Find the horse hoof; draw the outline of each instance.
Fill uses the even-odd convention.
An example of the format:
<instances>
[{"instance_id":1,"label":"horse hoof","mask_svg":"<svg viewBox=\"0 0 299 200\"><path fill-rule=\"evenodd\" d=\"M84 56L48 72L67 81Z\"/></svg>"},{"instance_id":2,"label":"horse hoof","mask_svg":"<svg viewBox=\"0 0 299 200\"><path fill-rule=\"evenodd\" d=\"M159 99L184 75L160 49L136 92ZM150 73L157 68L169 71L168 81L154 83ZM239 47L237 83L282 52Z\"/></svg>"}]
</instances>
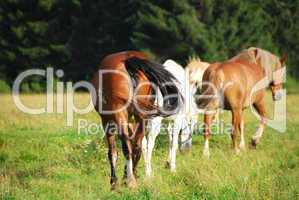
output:
<instances>
[{"instance_id":1,"label":"horse hoof","mask_svg":"<svg viewBox=\"0 0 299 200\"><path fill-rule=\"evenodd\" d=\"M187 154L187 153L191 152L192 148L190 147L182 147L184 148L180 148L180 152L183 154Z\"/></svg>"},{"instance_id":2,"label":"horse hoof","mask_svg":"<svg viewBox=\"0 0 299 200\"><path fill-rule=\"evenodd\" d=\"M138 174L135 170L134 175L136 179L140 178L139 174Z\"/></svg>"},{"instance_id":3,"label":"horse hoof","mask_svg":"<svg viewBox=\"0 0 299 200\"><path fill-rule=\"evenodd\" d=\"M256 149L257 143L258 143L257 140L253 139L251 141L251 145L253 149Z\"/></svg>"},{"instance_id":4,"label":"horse hoof","mask_svg":"<svg viewBox=\"0 0 299 200\"><path fill-rule=\"evenodd\" d=\"M145 177L148 178L152 177L152 171L150 170L146 170L145 173Z\"/></svg>"},{"instance_id":5,"label":"horse hoof","mask_svg":"<svg viewBox=\"0 0 299 200\"><path fill-rule=\"evenodd\" d=\"M246 150L245 145L240 145L239 148L241 151L245 151Z\"/></svg>"},{"instance_id":6,"label":"horse hoof","mask_svg":"<svg viewBox=\"0 0 299 200\"><path fill-rule=\"evenodd\" d=\"M137 187L137 183L135 177L129 177L131 178L127 178L126 183L126 185L130 188L136 188Z\"/></svg>"},{"instance_id":7,"label":"horse hoof","mask_svg":"<svg viewBox=\"0 0 299 200\"><path fill-rule=\"evenodd\" d=\"M241 152L239 148L235 148L234 150L236 155L240 155Z\"/></svg>"},{"instance_id":8,"label":"horse hoof","mask_svg":"<svg viewBox=\"0 0 299 200\"><path fill-rule=\"evenodd\" d=\"M152 178L152 174L150 173L145 173L145 179L151 179Z\"/></svg>"},{"instance_id":9,"label":"horse hoof","mask_svg":"<svg viewBox=\"0 0 299 200\"><path fill-rule=\"evenodd\" d=\"M192 143L190 142L186 142L179 147L181 148L179 148L182 153L186 152L190 152L192 148Z\"/></svg>"},{"instance_id":10,"label":"horse hoof","mask_svg":"<svg viewBox=\"0 0 299 200\"><path fill-rule=\"evenodd\" d=\"M203 157L207 159L211 158L210 157L210 155L209 151L204 151L203 153Z\"/></svg>"},{"instance_id":11,"label":"horse hoof","mask_svg":"<svg viewBox=\"0 0 299 200\"><path fill-rule=\"evenodd\" d=\"M111 186L110 190L113 191L115 191L117 188L117 184L116 183L112 183Z\"/></svg>"},{"instance_id":12,"label":"horse hoof","mask_svg":"<svg viewBox=\"0 0 299 200\"><path fill-rule=\"evenodd\" d=\"M165 164L165 168L168 169L170 169L170 162L168 160Z\"/></svg>"}]
</instances>

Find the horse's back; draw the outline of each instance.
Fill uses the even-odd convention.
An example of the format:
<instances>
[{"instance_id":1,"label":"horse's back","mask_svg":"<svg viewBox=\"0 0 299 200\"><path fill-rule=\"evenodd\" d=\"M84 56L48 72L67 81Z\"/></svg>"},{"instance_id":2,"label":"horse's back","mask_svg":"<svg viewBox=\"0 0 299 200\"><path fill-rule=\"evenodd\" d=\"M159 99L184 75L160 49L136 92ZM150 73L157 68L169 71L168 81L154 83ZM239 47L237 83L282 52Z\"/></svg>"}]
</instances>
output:
<instances>
[{"instance_id":1,"label":"horse's back","mask_svg":"<svg viewBox=\"0 0 299 200\"><path fill-rule=\"evenodd\" d=\"M241 62L227 61L227 62L211 64L209 68L205 71L203 79L204 82L211 84L218 90L223 90L224 100L224 109L232 109L232 107L246 107L249 105L251 92L254 86L258 81L262 79L262 71L254 64L245 62ZM211 103L212 107L216 107L219 103ZM214 100L209 99L207 103L204 103L207 105ZM204 87L204 91L211 86L208 85ZM253 101L258 94L258 97L260 93L258 93L253 96ZM212 93L212 90L209 91Z\"/></svg>"},{"instance_id":2,"label":"horse's back","mask_svg":"<svg viewBox=\"0 0 299 200\"><path fill-rule=\"evenodd\" d=\"M110 68L114 68L118 69L120 68L124 68L125 66L124 64L126 60L130 58L135 57L143 59L146 59L146 55L144 53L136 51L122 51L124 52L120 52L108 55L102 59L101 63L100 64L100 69Z\"/></svg>"}]
</instances>

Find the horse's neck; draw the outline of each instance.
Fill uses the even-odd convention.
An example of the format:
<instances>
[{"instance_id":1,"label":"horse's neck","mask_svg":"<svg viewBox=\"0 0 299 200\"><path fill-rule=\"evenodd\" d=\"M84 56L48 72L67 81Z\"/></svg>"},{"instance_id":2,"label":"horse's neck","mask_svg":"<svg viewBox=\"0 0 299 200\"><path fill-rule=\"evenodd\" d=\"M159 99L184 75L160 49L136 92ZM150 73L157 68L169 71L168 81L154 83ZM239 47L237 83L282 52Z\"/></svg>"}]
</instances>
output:
<instances>
[{"instance_id":1,"label":"horse's neck","mask_svg":"<svg viewBox=\"0 0 299 200\"><path fill-rule=\"evenodd\" d=\"M262 50L257 57L258 62L259 66L263 69L264 73L264 75L268 78L269 82L272 82L273 80L273 72L275 72L279 67L279 59L274 55L264 50Z\"/></svg>"}]
</instances>

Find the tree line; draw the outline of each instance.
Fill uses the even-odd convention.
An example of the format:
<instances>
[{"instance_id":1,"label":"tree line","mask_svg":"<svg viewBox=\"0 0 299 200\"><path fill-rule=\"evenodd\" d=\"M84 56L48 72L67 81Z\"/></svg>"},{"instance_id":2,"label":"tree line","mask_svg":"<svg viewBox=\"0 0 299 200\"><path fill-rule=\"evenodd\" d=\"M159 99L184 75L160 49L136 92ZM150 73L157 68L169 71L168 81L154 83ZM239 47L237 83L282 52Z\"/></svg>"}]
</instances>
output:
<instances>
[{"instance_id":1,"label":"tree line","mask_svg":"<svg viewBox=\"0 0 299 200\"><path fill-rule=\"evenodd\" d=\"M211 62L224 60L234 55L243 49L252 46L261 47L277 54L284 52L288 54L288 72L294 77L299 77L299 58L297 54L299 50L298 40L299 36L299 0L182 0L129 0L125 1L117 0L93 1L95 0L1 0L0 8L0 79L10 84L20 72L30 68L45 68L50 66L64 70L65 74L64 80L88 80L99 64L102 57L110 53L131 49L144 51L156 61L161 62L168 58L174 59L184 65L189 56L198 56L203 60Z\"/></svg>"}]
</instances>

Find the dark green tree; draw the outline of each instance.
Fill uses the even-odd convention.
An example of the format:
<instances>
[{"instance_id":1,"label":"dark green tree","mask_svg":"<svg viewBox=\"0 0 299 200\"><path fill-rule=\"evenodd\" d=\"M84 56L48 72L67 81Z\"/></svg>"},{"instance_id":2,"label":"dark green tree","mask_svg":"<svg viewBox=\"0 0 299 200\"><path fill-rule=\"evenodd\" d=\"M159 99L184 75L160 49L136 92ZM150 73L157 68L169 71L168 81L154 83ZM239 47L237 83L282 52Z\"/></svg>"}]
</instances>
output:
<instances>
[{"instance_id":1,"label":"dark green tree","mask_svg":"<svg viewBox=\"0 0 299 200\"><path fill-rule=\"evenodd\" d=\"M135 46L140 49L151 53L154 57L165 59L169 58L181 61L185 61L189 55L195 54L201 50L203 51L205 47L205 30L203 24L197 19L195 9L190 5L188 0L159 0L157 1L143 1L139 3L139 7L137 14L136 26L134 28L134 32L131 38L132 41Z\"/></svg>"},{"instance_id":2,"label":"dark green tree","mask_svg":"<svg viewBox=\"0 0 299 200\"><path fill-rule=\"evenodd\" d=\"M17 76L18 73L28 68L44 68L50 65L56 65L60 66L69 62L70 56L66 47L66 43L68 39L68 32L71 27L69 22L70 18L64 16L67 15L66 10L69 10L68 6L76 6L75 1L69 1L68 4L54 0L4 0L0 2L0 46L1 50L0 59L0 76L4 77L10 81Z\"/></svg>"},{"instance_id":3,"label":"dark green tree","mask_svg":"<svg viewBox=\"0 0 299 200\"><path fill-rule=\"evenodd\" d=\"M288 68L288 72L299 80L299 56L298 58L299 47L299 0L264 0L266 1L257 0L257 4L261 5L269 17L269 22L271 25L271 32L273 36L274 41L280 52L277 53L286 53L288 56L287 62Z\"/></svg>"},{"instance_id":4,"label":"dark green tree","mask_svg":"<svg viewBox=\"0 0 299 200\"><path fill-rule=\"evenodd\" d=\"M132 49L133 47L130 38L135 22L132 20L136 11L136 0L123 1L117 0L95 1L87 0L81 2L80 14L74 18L76 22L71 33L70 32L69 45L72 56L72 61L66 70L68 75L72 78L79 79L88 79L90 76L96 69L102 57L108 54L124 50Z\"/></svg>"},{"instance_id":5,"label":"dark green tree","mask_svg":"<svg viewBox=\"0 0 299 200\"><path fill-rule=\"evenodd\" d=\"M273 42L272 34L269 30L271 26L269 23L269 17L262 7L249 1L229 0L224 1L220 0L196 0L191 2L197 9L198 19L204 24L208 34L205 35L205 39L209 41L204 52L199 53L203 58L210 61L223 60L233 56L243 49L253 46L264 48L273 51L277 51L277 50Z\"/></svg>"}]
</instances>

